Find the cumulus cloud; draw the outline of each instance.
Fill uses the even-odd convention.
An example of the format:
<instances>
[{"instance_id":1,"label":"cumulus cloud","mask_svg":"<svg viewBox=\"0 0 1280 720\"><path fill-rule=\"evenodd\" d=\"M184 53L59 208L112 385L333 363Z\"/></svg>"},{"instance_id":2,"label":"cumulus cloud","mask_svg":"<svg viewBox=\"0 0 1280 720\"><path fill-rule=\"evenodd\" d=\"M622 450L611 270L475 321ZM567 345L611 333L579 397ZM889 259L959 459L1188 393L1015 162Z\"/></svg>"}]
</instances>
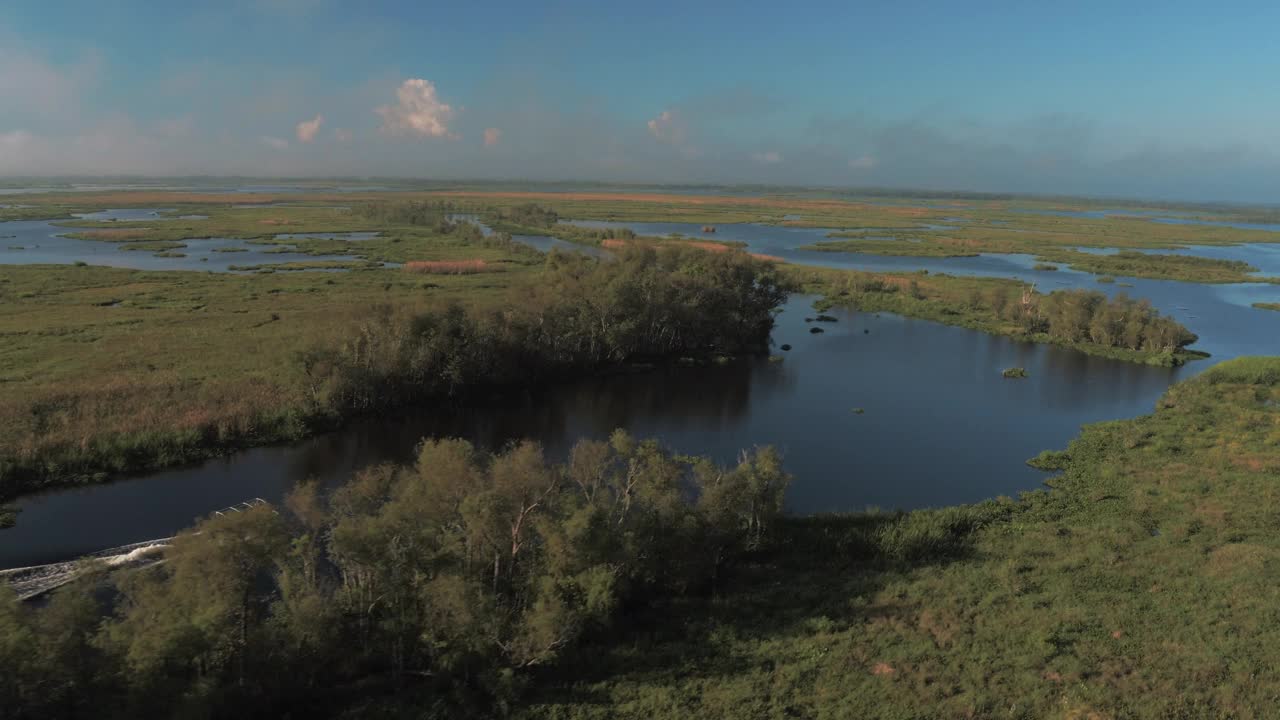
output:
<instances>
[{"instance_id":1,"label":"cumulus cloud","mask_svg":"<svg viewBox=\"0 0 1280 720\"><path fill-rule=\"evenodd\" d=\"M684 143L687 139L687 132L683 118L677 110L665 110L656 117L647 122L648 131L655 138L661 141L676 145Z\"/></svg>"},{"instance_id":2,"label":"cumulus cloud","mask_svg":"<svg viewBox=\"0 0 1280 720\"><path fill-rule=\"evenodd\" d=\"M484 130L483 137L484 146L489 147L497 146L500 142L502 133L500 129L496 128L488 128Z\"/></svg>"},{"instance_id":3,"label":"cumulus cloud","mask_svg":"<svg viewBox=\"0 0 1280 720\"><path fill-rule=\"evenodd\" d=\"M260 140L263 144L277 150L283 150L287 148L289 144L287 140L281 138L269 136L262 136Z\"/></svg>"},{"instance_id":4,"label":"cumulus cloud","mask_svg":"<svg viewBox=\"0 0 1280 720\"><path fill-rule=\"evenodd\" d=\"M424 137L444 137L457 140L457 135L449 131L449 124L457 114L454 108L440 99L434 84L426 79L412 78L404 81L397 91L397 104L377 107L374 111L383 118L382 131L390 135L404 135Z\"/></svg>"},{"instance_id":5,"label":"cumulus cloud","mask_svg":"<svg viewBox=\"0 0 1280 720\"><path fill-rule=\"evenodd\" d=\"M877 158L867 155L863 155L851 159L847 162L849 168L857 170L868 170L873 169L879 164Z\"/></svg>"},{"instance_id":6,"label":"cumulus cloud","mask_svg":"<svg viewBox=\"0 0 1280 720\"><path fill-rule=\"evenodd\" d=\"M763 164L777 164L783 161L783 155L777 151L754 152L751 157L755 162Z\"/></svg>"},{"instance_id":7,"label":"cumulus cloud","mask_svg":"<svg viewBox=\"0 0 1280 720\"><path fill-rule=\"evenodd\" d=\"M350 129L340 128L336 128L334 131L334 137L337 142L348 142L352 140L354 136L352 131Z\"/></svg>"},{"instance_id":8,"label":"cumulus cloud","mask_svg":"<svg viewBox=\"0 0 1280 720\"><path fill-rule=\"evenodd\" d=\"M298 142L308 143L314 140L318 133L323 121L322 115L317 114L314 119L304 121L297 123L295 132Z\"/></svg>"}]
</instances>

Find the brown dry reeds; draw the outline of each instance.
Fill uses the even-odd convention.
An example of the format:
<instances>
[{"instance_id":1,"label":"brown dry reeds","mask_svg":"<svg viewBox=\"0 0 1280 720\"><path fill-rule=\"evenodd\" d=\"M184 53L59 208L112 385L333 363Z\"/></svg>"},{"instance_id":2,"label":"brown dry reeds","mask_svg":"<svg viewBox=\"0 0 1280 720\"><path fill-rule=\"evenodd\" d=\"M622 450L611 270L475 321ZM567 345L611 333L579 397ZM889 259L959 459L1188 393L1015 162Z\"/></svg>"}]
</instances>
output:
<instances>
[{"instance_id":1,"label":"brown dry reeds","mask_svg":"<svg viewBox=\"0 0 1280 720\"><path fill-rule=\"evenodd\" d=\"M719 242L696 240L674 240L662 245L678 245L686 247L691 247L717 253L727 252L736 248ZM619 249L628 245L633 242L625 239L612 238L601 241L602 248L611 249ZM747 253L752 257L759 260L770 262L786 262L781 257L759 253Z\"/></svg>"},{"instance_id":2,"label":"brown dry reeds","mask_svg":"<svg viewBox=\"0 0 1280 720\"><path fill-rule=\"evenodd\" d=\"M0 444L4 449L0 472L0 497L11 497L50 482L101 472L129 472L205 457L225 448L291 439L301 432L304 402L297 394L272 382L255 378L223 383L191 383L169 378L151 382L117 378L98 383L82 382L31 397L0 399Z\"/></svg>"},{"instance_id":3,"label":"brown dry reeds","mask_svg":"<svg viewBox=\"0 0 1280 720\"><path fill-rule=\"evenodd\" d=\"M682 241L681 244L713 252L723 252L727 251L731 248L725 244L709 241Z\"/></svg>"},{"instance_id":4,"label":"brown dry reeds","mask_svg":"<svg viewBox=\"0 0 1280 720\"><path fill-rule=\"evenodd\" d=\"M410 261L405 263L404 268L409 272L429 274L448 274L457 275L481 273L493 271L486 261L477 259L469 260L447 261Z\"/></svg>"}]
</instances>

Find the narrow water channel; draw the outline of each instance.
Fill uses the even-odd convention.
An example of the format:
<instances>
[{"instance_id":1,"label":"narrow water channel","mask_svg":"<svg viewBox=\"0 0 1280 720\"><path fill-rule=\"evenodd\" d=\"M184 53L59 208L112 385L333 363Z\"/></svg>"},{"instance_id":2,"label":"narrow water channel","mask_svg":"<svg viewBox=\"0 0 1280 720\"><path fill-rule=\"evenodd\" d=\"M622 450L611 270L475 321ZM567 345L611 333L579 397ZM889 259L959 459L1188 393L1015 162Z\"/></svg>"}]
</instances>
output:
<instances>
[{"instance_id":1,"label":"narrow water channel","mask_svg":"<svg viewBox=\"0 0 1280 720\"><path fill-rule=\"evenodd\" d=\"M373 463L412 461L416 444L425 436L461 436L492 450L521 437L541 441L550 455L561 457L579 437L604 438L617 427L642 437L656 437L681 452L709 454L727 464L744 448L771 443L783 450L796 481L788 497L789 510L800 513L934 506L973 501L1040 487L1044 476L1023 462L1043 449L1065 447L1084 423L1147 414L1167 385L1199 368L1166 369L1130 364L901 317L836 311L837 323L805 323L813 297L792 297L779 317L773 341L781 363L759 359L718 367L668 369L634 375L594 378L553 387L498 407L462 409L435 408L392 414L289 446L260 448L198 465L113 483L23 498L17 527L0 533L0 568L68 559L95 550L172 534L210 511L254 497L277 501L296 483L312 479L333 486ZM1009 366L1026 367L1029 379L1005 380L1000 371Z\"/></svg>"}]
</instances>

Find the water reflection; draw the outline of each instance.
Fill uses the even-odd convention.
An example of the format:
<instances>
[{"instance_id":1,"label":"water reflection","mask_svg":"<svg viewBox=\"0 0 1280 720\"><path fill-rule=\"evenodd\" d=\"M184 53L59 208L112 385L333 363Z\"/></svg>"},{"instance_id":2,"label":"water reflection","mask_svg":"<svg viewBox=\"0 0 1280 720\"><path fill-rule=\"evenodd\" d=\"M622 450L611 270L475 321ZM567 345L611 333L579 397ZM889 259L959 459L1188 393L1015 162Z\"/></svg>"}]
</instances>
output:
<instances>
[{"instance_id":1,"label":"water reflection","mask_svg":"<svg viewBox=\"0 0 1280 720\"><path fill-rule=\"evenodd\" d=\"M562 458L580 437L603 438L620 426L641 437L656 437L678 451L708 455L732 463L741 449L764 444L778 445L797 481L788 497L789 509L799 513L861 509L867 506L914 507L965 502L1039 487L1044 476L1023 463L1042 449L1065 447L1081 424L1147 413L1168 384L1197 370L1150 368L891 315L836 311L824 334L809 334L810 298L796 297L787 304L774 334L774 343L793 345L780 364L760 359L718 367L672 368L646 373L594 378L468 407L441 406L392 413L287 447L260 448L199 465L106 485L24 499L18 526L0 534L0 567L68 558L95 549L171 534L206 512L255 496L278 501L294 484L311 478L332 487L359 469L383 462L410 463L423 436L461 436L492 450L524 437L540 441L552 457ZM1028 369L1028 380L1003 380L999 371L1014 365Z\"/></svg>"}]
</instances>

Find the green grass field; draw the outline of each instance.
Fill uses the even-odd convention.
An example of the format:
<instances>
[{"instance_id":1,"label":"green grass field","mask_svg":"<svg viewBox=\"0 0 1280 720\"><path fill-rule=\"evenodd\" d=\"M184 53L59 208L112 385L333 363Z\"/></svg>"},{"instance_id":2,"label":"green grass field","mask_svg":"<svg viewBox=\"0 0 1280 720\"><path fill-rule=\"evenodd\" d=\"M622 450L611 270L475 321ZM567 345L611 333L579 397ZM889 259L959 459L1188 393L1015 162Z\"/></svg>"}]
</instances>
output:
<instances>
[{"instance_id":1,"label":"green grass field","mask_svg":"<svg viewBox=\"0 0 1280 720\"><path fill-rule=\"evenodd\" d=\"M38 462L57 447L118 445L125 456L143 447L176 444L188 449L147 461L146 467L195 460L202 445L209 454L234 447L295 439L316 429L306 426L304 378L297 354L316 345L336 343L377 306L389 305L413 311L442 307L452 302L479 309L503 307L535 282L543 265L539 257L487 248L458 248L449 240L434 250L427 239L415 239L407 252L427 259L486 258L494 271L472 275L418 274L399 269L359 269L348 272L262 272L247 274L139 271L87 266L0 266L0 449L0 466ZM43 473L52 476L63 474L55 463Z\"/></svg>"}]
</instances>

